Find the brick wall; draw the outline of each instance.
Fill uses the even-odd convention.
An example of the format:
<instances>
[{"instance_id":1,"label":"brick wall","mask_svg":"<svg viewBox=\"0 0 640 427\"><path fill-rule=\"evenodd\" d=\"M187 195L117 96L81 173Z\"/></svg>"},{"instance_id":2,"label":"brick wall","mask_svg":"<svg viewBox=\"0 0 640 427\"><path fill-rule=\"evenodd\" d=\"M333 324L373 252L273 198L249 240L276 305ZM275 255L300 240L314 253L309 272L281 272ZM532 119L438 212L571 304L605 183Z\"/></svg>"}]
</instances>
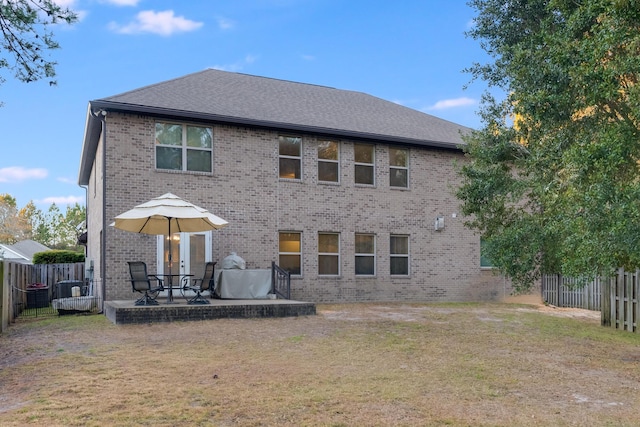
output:
<instances>
[{"instance_id":1,"label":"brick wall","mask_svg":"<svg viewBox=\"0 0 640 427\"><path fill-rule=\"evenodd\" d=\"M214 130L213 174L178 173L155 170L154 118L110 113L107 118L106 169L106 224L111 223L116 215L154 197L170 192L207 209L229 221L228 227L213 232L213 261L219 261L233 251L245 259L249 268L268 268L272 260L278 260L278 231L302 232L302 275L292 279L292 299L318 302L371 301L459 301L499 299L506 289L502 279L482 271L479 265L479 238L464 227L458 201L452 193L459 181L454 164L466 161L461 152L410 147L409 172L410 180L409 189L394 189L389 187L388 145L379 143L375 148L376 186L354 185L354 141L342 138L340 145L340 184L317 183L317 137L303 134L302 181L287 181L278 179L278 131L209 124ZM125 261L142 260L152 266L156 265L156 237L125 232L107 226L104 231L107 299L133 299ZM317 232L340 232L340 277L324 277L317 274ZM355 277L354 233L373 233L376 237L376 275L372 277ZM390 277L389 241L391 234L409 235L410 244L410 277ZM436 216L445 217L445 228L440 231L433 230ZM95 215L94 206L100 198L89 198L89 216Z\"/></svg>"}]
</instances>

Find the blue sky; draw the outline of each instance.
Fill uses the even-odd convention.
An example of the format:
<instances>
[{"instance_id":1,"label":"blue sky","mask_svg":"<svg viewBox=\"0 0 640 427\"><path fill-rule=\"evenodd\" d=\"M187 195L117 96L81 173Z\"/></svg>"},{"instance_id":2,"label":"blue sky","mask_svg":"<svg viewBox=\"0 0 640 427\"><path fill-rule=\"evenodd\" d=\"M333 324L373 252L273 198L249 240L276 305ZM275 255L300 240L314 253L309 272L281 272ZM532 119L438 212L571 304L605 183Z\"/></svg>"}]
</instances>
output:
<instances>
[{"instance_id":1,"label":"blue sky","mask_svg":"<svg viewBox=\"0 0 640 427\"><path fill-rule=\"evenodd\" d=\"M472 23L474 11L462 0L230 0L185 1L171 0L58 0L80 14L80 21L72 26L60 25L51 28L61 48L50 54L57 63L57 86L49 86L47 82L21 83L0 69L7 81L0 86L0 147L0 194L7 193L15 197L20 208L31 200L44 211L54 202L64 211L68 203L84 203L85 191L77 185L78 172L87 107L90 101L211 68L363 92L470 127L479 128L480 122L477 113L484 82L475 82L465 89L472 77L462 71L475 62L486 62L488 58L477 42L463 35Z\"/></svg>"}]
</instances>

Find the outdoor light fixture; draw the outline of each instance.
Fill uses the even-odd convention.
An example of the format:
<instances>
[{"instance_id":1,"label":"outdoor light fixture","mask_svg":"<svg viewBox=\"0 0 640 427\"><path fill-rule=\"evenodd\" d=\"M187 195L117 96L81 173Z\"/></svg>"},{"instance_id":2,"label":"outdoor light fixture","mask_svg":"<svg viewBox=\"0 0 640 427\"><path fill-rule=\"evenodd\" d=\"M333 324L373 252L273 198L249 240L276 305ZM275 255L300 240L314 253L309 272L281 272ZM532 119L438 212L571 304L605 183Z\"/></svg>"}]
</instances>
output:
<instances>
[{"instance_id":1,"label":"outdoor light fixture","mask_svg":"<svg viewBox=\"0 0 640 427\"><path fill-rule=\"evenodd\" d=\"M445 228L444 221L444 216L437 216L434 223L434 227L435 231L440 231Z\"/></svg>"}]
</instances>

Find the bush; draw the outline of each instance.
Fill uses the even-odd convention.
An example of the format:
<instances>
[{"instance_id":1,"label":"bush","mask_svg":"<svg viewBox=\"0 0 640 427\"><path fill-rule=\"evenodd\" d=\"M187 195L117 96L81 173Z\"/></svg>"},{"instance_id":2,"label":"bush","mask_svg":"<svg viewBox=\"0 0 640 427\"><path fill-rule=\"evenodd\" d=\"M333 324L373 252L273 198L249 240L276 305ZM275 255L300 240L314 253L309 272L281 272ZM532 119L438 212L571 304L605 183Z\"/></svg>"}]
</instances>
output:
<instances>
[{"instance_id":1,"label":"bush","mask_svg":"<svg viewBox=\"0 0 640 427\"><path fill-rule=\"evenodd\" d=\"M68 250L51 250L49 251L39 252L34 254L33 259L33 264L57 264L76 263L85 261L85 254Z\"/></svg>"}]
</instances>

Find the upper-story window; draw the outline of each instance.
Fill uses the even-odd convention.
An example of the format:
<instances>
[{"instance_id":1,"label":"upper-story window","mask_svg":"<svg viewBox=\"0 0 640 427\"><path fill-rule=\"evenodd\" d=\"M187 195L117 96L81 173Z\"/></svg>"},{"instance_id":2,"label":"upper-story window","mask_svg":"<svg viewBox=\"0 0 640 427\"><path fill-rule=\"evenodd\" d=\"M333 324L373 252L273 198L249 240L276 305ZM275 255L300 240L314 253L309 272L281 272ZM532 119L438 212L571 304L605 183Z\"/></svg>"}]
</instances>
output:
<instances>
[{"instance_id":1,"label":"upper-story window","mask_svg":"<svg viewBox=\"0 0 640 427\"><path fill-rule=\"evenodd\" d=\"M392 187L408 188L408 174L409 170L408 165L408 149L389 148L389 172L390 180L389 185Z\"/></svg>"},{"instance_id":2,"label":"upper-story window","mask_svg":"<svg viewBox=\"0 0 640 427\"><path fill-rule=\"evenodd\" d=\"M330 141L325 140L319 141L318 150L318 180L326 182L339 182L339 143L335 141Z\"/></svg>"},{"instance_id":3,"label":"upper-story window","mask_svg":"<svg viewBox=\"0 0 640 427\"><path fill-rule=\"evenodd\" d=\"M279 136L279 178L301 180L302 149L302 138L294 136Z\"/></svg>"},{"instance_id":4,"label":"upper-story window","mask_svg":"<svg viewBox=\"0 0 640 427\"><path fill-rule=\"evenodd\" d=\"M374 146L367 144L360 144L356 143L354 146L355 179L355 183L358 184L374 185L375 181L374 180Z\"/></svg>"},{"instance_id":5,"label":"upper-story window","mask_svg":"<svg viewBox=\"0 0 640 427\"><path fill-rule=\"evenodd\" d=\"M204 172L212 172L212 160L213 130L209 127L158 122L155 126L156 154L156 169Z\"/></svg>"}]
</instances>

